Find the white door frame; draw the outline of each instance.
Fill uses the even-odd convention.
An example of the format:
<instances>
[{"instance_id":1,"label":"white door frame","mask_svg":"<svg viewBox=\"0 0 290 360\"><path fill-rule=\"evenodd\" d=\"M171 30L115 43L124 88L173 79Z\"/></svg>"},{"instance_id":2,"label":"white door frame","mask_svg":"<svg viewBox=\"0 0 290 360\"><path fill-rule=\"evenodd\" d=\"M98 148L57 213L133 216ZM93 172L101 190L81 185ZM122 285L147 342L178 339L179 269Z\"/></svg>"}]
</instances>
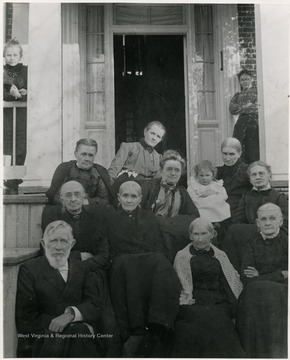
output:
<instances>
[{"instance_id":1,"label":"white door frame","mask_svg":"<svg viewBox=\"0 0 290 360\"><path fill-rule=\"evenodd\" d=\"M198 118L197 85L194 78L195 54L194 5L188 4L184 6L186 21L186 25L163 26L159 25L113 25L113 4L105 4L105 54L106 68L105 78L106 102L107 150L107 157L112 159L115 155L115 135L114 72L113 38L115 34L146 35L184 35L184 69L185 99L185 108L187 163L188 175L190 175L190 170L197 161L198 157ZM232 129L232 119L228 109L228 99L237 91L236 70L239 65L238 48L238 37L236 40L236 49L229 48L228 43L228 29L225 29L223 25L229 19L233 19L237 14L237 4L230 4L220 5L213 5L215 33L215 40L214 40L216 63L215 75L216 85L216 115L220 125L217 129L216 137L220 142L223 137L230 136ZM223 72L217 69L220 60L218 56L221 50L223 53ZM236 21L232 21L232 30L237 30L237 16ZM235 50L234 59L231 51ZM219 151L217 158L220 159Z\"/></svg>"},{"instance_id":2,"label":"white door frame","mask_svg":"<svg viewBox=\"0 0 290 360\"><path fill-rule=\"evenodd\" d=\"M106 94L110 94L106 98L106 123L108 127L108 146L107 151L112 159L115 155L115 103L114 99L115 95L114 86L114 65L113 42L114 35L184 35L187 39L189 31L189 26L187 25L162 26L158 25L157 26L147 25L113 25L113 4L105 5L105 47L106 69L105 77L106 85ZM187 95L188 91L185 84L185 104L186 140L187 144L189 143L188 138L188 122ZM187 83L186 75L183 82ZM184 63L187 64L187 59L184 58ZM187 145L187 154L189 154L189 150ZM184 7L188 8L188 4Z\"/></svg>"}]
</instances>

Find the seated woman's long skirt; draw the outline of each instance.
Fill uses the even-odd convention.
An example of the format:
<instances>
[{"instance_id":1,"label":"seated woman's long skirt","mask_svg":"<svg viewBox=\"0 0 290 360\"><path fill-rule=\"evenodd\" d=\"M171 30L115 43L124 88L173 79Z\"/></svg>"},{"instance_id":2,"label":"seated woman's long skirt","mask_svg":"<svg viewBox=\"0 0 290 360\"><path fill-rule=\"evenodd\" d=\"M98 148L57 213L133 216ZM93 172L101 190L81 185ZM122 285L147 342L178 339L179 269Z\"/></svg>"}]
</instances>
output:
<instances>
[{"instance_id":1,"label":"seated woman's long skirt","mask_svg":"<svg viewBox=\"0 0 290 360\"><path fill-rule=\"evenodd\" d=\"M181 290L181 286L178 278L170 262L160 253L145 253L141 254L127 254L118 256L114 259L113 264L110 270L110 285L112 302L115 312L118 326L119 326L122 340L125 342L130 335L140 335L145 333L148 324L158 324L163 326L168 330L172 328L179 309L179 295Z\"/></svg>"},{"instance_id":2,"label":"seated woman's long skirt","mask_svg":"<svg viewBox=\"0 0 290 360\"><path fill-rule=\"evenodd\" d=\"M180 312L175 325L175 337L172 344L171 357L182 358L244 358L245 354L240 344L234 325L230 316L230 312L226 304L219 304L215 305L185 305L180 307Z\"/></svg>"},{"instance_id":3,"label":"seated woman's long skirt","mask_svg":"<svg viewBox=\"0 0 290 360\"><path fill-rule=\"evenodd\" d=\"M240 337L241 343L248 357L255 358L287 358L287 300L288 288L286 284L277 283L269 281L255 281L247 285L240 296L239 300L236 323L237 329Z\"/></svg>"}]
</instances>

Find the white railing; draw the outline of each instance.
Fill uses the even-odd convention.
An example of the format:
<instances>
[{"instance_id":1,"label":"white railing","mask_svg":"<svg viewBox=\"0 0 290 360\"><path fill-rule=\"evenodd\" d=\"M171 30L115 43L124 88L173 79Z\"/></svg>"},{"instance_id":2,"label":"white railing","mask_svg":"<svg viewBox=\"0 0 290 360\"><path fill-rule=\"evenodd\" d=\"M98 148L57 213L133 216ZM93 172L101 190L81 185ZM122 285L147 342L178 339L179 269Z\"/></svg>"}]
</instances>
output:
<instances>
[{"instance_id":1,"label":"white railing","mask_svg":"<svg viewBox=\"0 0 290 360\"><path fill-rule=\"evenodd\" d=\"M6 108L12 108L13 110L13 117L12 122L13 120L13 127L12 125L13 130L12 145L12 166L16 166L16 115L17 117L16 110L18 108L26 108L27 106L27 102L15 101L4 101L3 103L3 107ZM5 162L4 160L4 165L6 165ZM5 134L4 132L4 136L5 138Z\"/></svg>"}]
</instances>

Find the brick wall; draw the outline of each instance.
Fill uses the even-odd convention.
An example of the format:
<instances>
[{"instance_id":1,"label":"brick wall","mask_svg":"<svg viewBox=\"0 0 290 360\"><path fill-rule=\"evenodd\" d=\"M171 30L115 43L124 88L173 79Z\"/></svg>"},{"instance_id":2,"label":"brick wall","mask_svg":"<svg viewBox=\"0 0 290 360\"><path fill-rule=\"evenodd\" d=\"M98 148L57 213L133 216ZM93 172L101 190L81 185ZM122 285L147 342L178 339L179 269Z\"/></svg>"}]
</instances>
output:
<instances>
[{"instance_id":1,"label":"brick wall","mask_svg":"<svg viewBox=\"0 0 290 360\"><path fill-rule=\"evenodd\" d=\"M6 3L6 21L5 42L6 42L12 38L12 26L13 8L13 4L11 3Z\"/></svg>"},{"instance_id":2,"label":"brick wall","mask_svg":"<svg viewBox=\"0 0 290 360\"><path fill-rule=\"evenodd\" d=\"M255 28L255 19L254 4L238 4L238 20L239 34L239 38L240 60L241 58L240 65L241 69L245 68L249 70L253 71L254 77L256 73L256 51Z\"/></svg>"}]
</instances>

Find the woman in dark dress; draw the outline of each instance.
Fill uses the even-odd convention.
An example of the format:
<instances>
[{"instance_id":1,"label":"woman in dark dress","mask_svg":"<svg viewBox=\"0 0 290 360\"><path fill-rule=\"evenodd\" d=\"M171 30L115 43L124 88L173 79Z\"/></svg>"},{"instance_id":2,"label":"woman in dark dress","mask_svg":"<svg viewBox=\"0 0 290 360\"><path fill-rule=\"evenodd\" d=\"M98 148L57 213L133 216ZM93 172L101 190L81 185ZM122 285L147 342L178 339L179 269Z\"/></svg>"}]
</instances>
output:
<instances>
[{"instance_id":1,"label":"woman in dark dress","mask_svg":"<svg viewBox=\"0 0 290 360\"><path fill-rule=\"evenodd\" d=\"M76 159L71 161L61 163L55 170L50 187L46 194L50 204L61 204L60 193L60 188L64 183L72 180L77 181L82 184L86 192L86 205L91 204L108 204L111 200L111 186L108 171L102 166L94 162L98 149L98 145L95 140L88 138L84 138L77 141L74 154Z\"/></svg>"},{"instance_id":2,"label":"woman in dark dress","mask_svg":"<svg viewBox=\"0 0 290 360\"><path fill-rule=\"evenodd\" d=\"M142 197L141 204L142 208L150 210L155 214L160 224L164 240L164 244L167 250L167 257L173 262L176 253L184 247L188 242L188 235L187 230L189 225L195 218L199 217L199 212L185 188L179 184L180 177L185 170L185 161L177 151L173 150L168 150L163 153L160 163L161 173L161 178L147 181L142 184Z\"/></svg>"},{"instance_id":3,"label":"woman in dark dress","mask_svg":"<svg viewBox=\"0 0 290 360\"><path fill-rule=\"evenodd\" d=\"M215 232L212 223L204 218L197 218L191 224L189 230L190 244L177 253L174 263L174 267L182 285L180 297L180 311L175 324L175 336L171 353L171 357L210 358L237 358L245 356L238 339L232 320L235 314L235 308L238 297L243 288L238 274L232 266L225 253L211 244Z\"/></svg>"},{"instance_id":4,"label":"woman in dark dress","mask_svg":"<svg viewBox=\"0 0 290 360\"><path fill-rule=\"evenodd\" d=\"M287 284L288 280L288 240L286 235L279 230L283 222L282 212L277 205L268 203L262 206L258 210L258 215L257 224L261 233L256 237L250 240L244 252L242 267L242 280L245 287L239 299L236 324L242 345L248 357L255 358L287 358L287 302L288 288Z\"/></svg>"},{"instance_id":5,"label":"woman in dark dress","mask_svg":"<svg viewBox=\"0 0 290 360\"><path fill-rule=\"evenodd\" d=\"M109 175L113 184L112 186L114 195L115 197L121 184L129 180L133 180L140 184L145 181L159 176L159 166L161 155L154 149L162 140L166 132L165 127L158 121L151 121L144 129L144 137L137 142L122 142L120 147L113 160L108 170Z\"/></svg>"},{"instance_id":6,"label":"woman in dark dress","mask_svg":"<svg viewBox=\"0 0 290 360\"><path fill-rule=\"evenodd\" d=\"M168 150L163 153L160 163L161 173L161 179L153 179L142 184L142 199L141 204L142 208L153 211L156 215L164 217L174 217L178 215L190 215L194 214L199 217L199 213L196 207L192 201L186 189L178 184L181 176L185 169L185 161L176 150Z\"/></svg>"},{"instance_id":7,"label":"woman in dark dress","mask_svg":"<svg viewBox=\"0 0 290 360\"><path fill-rule=\"evenodd\" d=\"M251 186L247 172L248 165L240 161L240 158L242 154L242 148L240 143L238 139L232 138L227 138L222 142L221 147L222 158L225 165L217 167L217 174L216 178L224 180L223 186L225 187L228 197L227 202L229 203L232 215L238 206L240 198L244 192L250 190Z\"/></svg>"},{"instance_id":8,"label":"woman in dark dress","mask_svg":"<svg viewBox=\"0 0 290 360\"><path fill-rule=\"evenodd\" d=\"M283 214L284 222L281 231L288 235L288 202L284 194L280 193L271 187L271 167L262 161L256 161L249 165L248 170L248 174L253 188L243 194L240 200L239 205L234 214L232 220L233 224L230 226L222 244L222 248L227 254L231 262L238 272L241 272L241 267L244 249L248 241L259 235L259 230L256 224L257 211L260 206L268 202L273 203L279 206Z\"/></svg>"},{"instance_id":9,"label":"woman in dark dress","mask_svg":"<svg viewBox=\"0 0 290 360\"><path fill-rule=\"evenodd\" d=\"M180 291L180 284L171 264L162 253L163 249L159 225L156 218L150 211L141 209L139 205L141 200L141 186L133 181L127 181L120 186L118 197L120 205L116 211L112 206L108 208L107 217L108 235L112 265L110 269L110 282L112 302L125 348L131 347L131 356L136 357L166 356L164 347L159 354L153 353L156 346L162 348L169 332L172 328L179 309L178 299ZM132 343L138 344L137 349L132 350Z\"/></svg>"}]
</instances>

